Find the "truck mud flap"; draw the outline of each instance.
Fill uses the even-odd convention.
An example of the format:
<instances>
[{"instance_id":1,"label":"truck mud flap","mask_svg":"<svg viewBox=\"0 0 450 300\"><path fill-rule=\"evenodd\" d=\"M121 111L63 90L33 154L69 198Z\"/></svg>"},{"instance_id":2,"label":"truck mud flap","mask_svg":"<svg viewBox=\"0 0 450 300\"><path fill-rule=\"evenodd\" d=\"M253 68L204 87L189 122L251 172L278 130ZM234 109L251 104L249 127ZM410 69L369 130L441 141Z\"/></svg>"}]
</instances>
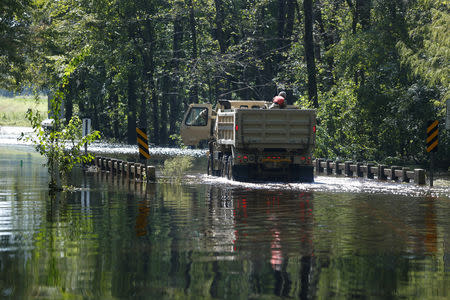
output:
<instances>
[{"instance_id":1,"label":"truck mud flap","mask_svg":"<svg viewBox=\"0 0 450 300\"><path fill-rule=\"evenodd\" d=\"M314 182L314 167L312 166L300 166L294 168L298 168L298 173L296 170L298 181L306 183L310 183Z\"/></svg>"},{"instance_id":2,"label":"truck mud flap","mask_svg":"<svg viewBox=\"0 0 450 300\"><path fill-rule=\"evenodd\" d=\"M250 177L249 174L249 166L241 165L233 165L232 168L232 176L234 180L241 181L248 181Z\"/></svg>"}]
</instances>

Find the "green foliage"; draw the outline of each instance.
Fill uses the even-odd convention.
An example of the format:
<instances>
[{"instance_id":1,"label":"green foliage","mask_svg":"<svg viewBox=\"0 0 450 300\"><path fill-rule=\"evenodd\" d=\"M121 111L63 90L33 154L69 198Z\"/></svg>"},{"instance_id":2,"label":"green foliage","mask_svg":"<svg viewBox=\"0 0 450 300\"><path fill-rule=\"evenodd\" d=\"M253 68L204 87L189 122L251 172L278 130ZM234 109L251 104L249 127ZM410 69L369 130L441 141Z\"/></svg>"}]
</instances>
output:
<instances>
[{"instance_id":1,"label":"green foliage","mask_svg":"<svg viewBox=\"0 0 450 300\"><path fill-rule=\"evenodd\" d=\"M366 159L374 156L376 150L373 144L368 137L371 129L361 120L361 112L358 106L356 88L355 84L349 83L342 83L338 88L336 87L326 93L320 95L321 105L317 112L317 117L319 124L317 131L317 146L315 156L335 159L336 158Z\"/></svg>"},{"instance_id":2,"label":"green foliage","mask_svg":"<svg viewBox=\"0 0 450 300\"><path fill-rule=\"evenodd\" d=\"M442 101L443 104L450 96L450 37L448 33L450 30L450 3L434 0L431 1L425 0L418 1L417 8L411 12L413 18L414 26L409 31L409 39L405 41L399 41L397 45L402 56L402 61L412 67L413 74L421 77L428 82L431 86L438 85L442 87L444 91Z\"/></svg>"},{"instance_id":3,"label":"green foliage","mask_svg":"<svg viewBox=\"0 0 450 300\"><path fill-rule=\"evenodd\" d=\"M176 146L183 149L186 148L186 147L183 142L180 134L173 134L169 136L170 139L173 143Z\"/></svg>"},{"instance_id":4,"label":"green foliage","mask_svg":"<svg viewBox=\"0 0 450 300\"><path fill-rule=\"evenodd\" d=\"M81 127L82 123L79 117L75 116L65 125L59 118L53 119L53 126L50 128L43 128L42 123L42 117L39 112L29 109L26 115L35 133L26 137L22 134L21 139L30 141L34 144L37 151L47 159L47 165L50 176L50 181L49 185L50 189L61 189L62 185L61 179L64 180L75 165L92 161L94 157L90 153L85 154L82 148L100 138L100 133L95 131L83 137ZM59 115L60 107L60 99L56 98L51 101L54 115Z\"/></svg>"},{"instance_id":5,"label":"green foliage","mask_svg":"<svg viewBox=\"0 0 450 300\"><path fill-rule=\"evenodd\" d=\"M193 163L193 157L189 156L178 156L173 158L165 160L164 165L162 171L163 176L168 179L175 182L179 183L187 171L192 167Z\"/></svg>"},{"instance_id":6,"label":"green foliage","mask_svg":"<svg viewBox=\"0 0 450 300\"><path fill-rule=\"evenodd\" d=\"M72 114L92 118L93 123L106 137L121 141L134 141L133 133L136 126L146 128L151 142L156 144L182 146L177 136L183 112L191 102L215 102L219 99L248 99L269 100L281 89L287 90L289 103L297 101L308 108L308 74L305 60L304 33L304 16L301 1L281 0L250 1L206 0L185 1L153 0L148 1L66 0L57 1L39 0L23 7L29 14L17 13L14 18L22 19L21 28L32 28L24 40L33 40L32 51L23 51L22 42L14 45L18 53L25 53L19 65L28 67L26 74L32 75L33 86L54 90L63 101L69 120ZM316 66L320 125L317 134L317 156L380 160L388 156L422 162L428 159L423 146L425 123L430 119L443 119L445 100L449 98L449 25L448 1L431 0L399 1L386 0L356 1L314 0L314 56ZM448 147L448 137L444 134L438 156L445 161ZM8 9L25 11L14 3ZM7 79L0 77L1 85Z\"/></svg>"},{"instance_id":7,"label":"green foliage","mask_svg":"<svg viewBox=\"0 0 450 300\"><path fill-rule=\"evenodd\" d=\"M0 88L16 89L20 89L26 78L27 58L28 51L32 51L30 45L30 12L32 8L32 0L12 1L3 0L0 4Z\"/></svg>"}]
</instances>

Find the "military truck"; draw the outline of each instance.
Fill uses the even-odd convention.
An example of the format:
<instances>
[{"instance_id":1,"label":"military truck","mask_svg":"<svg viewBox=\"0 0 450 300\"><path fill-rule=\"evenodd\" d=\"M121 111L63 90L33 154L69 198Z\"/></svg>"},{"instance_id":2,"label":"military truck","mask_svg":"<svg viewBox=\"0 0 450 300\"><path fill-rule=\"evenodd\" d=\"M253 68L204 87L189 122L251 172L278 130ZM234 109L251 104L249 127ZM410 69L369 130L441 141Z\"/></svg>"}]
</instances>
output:
<instances>
[{"instance_id":1,"label":"military truck","mask_svg":"<svg viewBox=\"0 0 450 300\"><path fill-rule=\"evenodd\" d=\"M266 101L220 100L214 110L211 104L191 104L185 114L181 127L181 137L185 145L195 146L206 140L209 148L207 174L240 181L278 180L293 182L314 182L313 166L311 154L315 145L316 115L315 110L307 109L300 109L293 105L289 105L284 108L269 109L271 103Z\"/></svg>"}]
</instances>

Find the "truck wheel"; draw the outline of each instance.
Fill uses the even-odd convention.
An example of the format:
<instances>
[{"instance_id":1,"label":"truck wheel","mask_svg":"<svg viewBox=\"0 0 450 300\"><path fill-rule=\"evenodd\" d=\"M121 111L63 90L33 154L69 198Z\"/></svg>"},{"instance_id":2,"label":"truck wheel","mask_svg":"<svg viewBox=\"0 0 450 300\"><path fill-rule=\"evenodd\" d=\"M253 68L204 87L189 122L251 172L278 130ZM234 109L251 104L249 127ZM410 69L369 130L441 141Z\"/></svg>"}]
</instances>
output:
<instances>
[{"instance_id":1,"label":"truck wheel","mask_svg":"<svg viewBox=\"0 0 450 300\"><path fill-rule=\"evenodd\" d=\"M209 155L207 165L207 175L212 175L212 157L213 156Z\"/></svg>"},{"instance_id":2,"label":"truck wheel","mask_svg":"<svg viewBox=\"0 0 450 300\"><path fill-rule=\"evenodd\" d=\"M209 175L216 176L220 176L220 170L214 170L214 165L213 156L211 153L210 156L208 160L207 174Z\"/></svg>"},{"instance_id":3,"label":"truck wheel","mask_svg":"<svg viewBox=\"0 0 450 300\"><path fill-rule=\"evenodd\" d=\"M233 162L231 158L228 158L227 163L227 179L231 180L235 179L233 177Z\"/></svg>"},{"instance_id":4,"label":"truck wheel","mask_svg":"<svg viewBox=\"0 0 450 300\"><path fill-rule=\"evenodd\" d=\"M223 155L221 162L221 177L227 178L227 158L224 156Z\"/></svg>"}]
</instances>

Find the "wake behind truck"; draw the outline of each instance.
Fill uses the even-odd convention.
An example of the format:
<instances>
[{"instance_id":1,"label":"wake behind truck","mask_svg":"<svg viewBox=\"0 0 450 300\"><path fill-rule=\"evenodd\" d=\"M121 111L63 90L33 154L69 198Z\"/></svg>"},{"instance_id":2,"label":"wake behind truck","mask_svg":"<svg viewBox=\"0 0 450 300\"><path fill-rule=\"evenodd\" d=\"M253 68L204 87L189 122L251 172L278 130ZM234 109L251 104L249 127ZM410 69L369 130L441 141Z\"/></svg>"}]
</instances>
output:
<instances>
[{"instance_id":1,"label":"wake behind truck","mask_svg":"<svg viewBox=\"0 0 450 300\"><path fill-rule=\"evenodd\" d=\"M181 135L184 145L197 146L202 140L207 140L209 148L208 159L208 175L220 176L240 181L278 180L293 182L314 182L313 166L311 154L315 145L316 117L315 110L303 109L290 105L285 108L269 109L270 103L265 101L243 101L220 100L214 110L211 104L191 104L185 114L181 128Z\"/></svg>"}]
</instances>

